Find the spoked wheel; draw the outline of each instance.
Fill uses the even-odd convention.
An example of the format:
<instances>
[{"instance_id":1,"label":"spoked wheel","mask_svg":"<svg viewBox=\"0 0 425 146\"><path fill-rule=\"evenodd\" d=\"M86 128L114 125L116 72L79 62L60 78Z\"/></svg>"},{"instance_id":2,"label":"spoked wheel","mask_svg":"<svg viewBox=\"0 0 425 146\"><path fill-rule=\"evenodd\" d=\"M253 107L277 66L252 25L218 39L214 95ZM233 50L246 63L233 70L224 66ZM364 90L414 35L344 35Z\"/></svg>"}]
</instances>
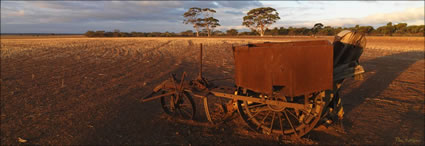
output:
<instances>
[{"instance_id":1,"label":"spoked wheel","mask_svg":"<svg viewBox=\"0 0 425 146\"><path fill-rule=\"evenodd\" d=\"M161 104L162 108L167 115L178 117L187 120L193 120L195 116L196 110L194 102L190 94L184 91L178 96L177 94L172 94L169 96L161 97ZM167 91L163 91L164 94Z\"/></svg>"},{"instance_id":2,"label":"spoked wheel","mask_svg":"<svg viewBox=\"0 0 425 146\"><path fill-rule=\"evenodd\" d=\"M248 125L251 129L268 134L280 134L289 136L294 137L300 137L306 134L315 127L315 126L320 119L324 104L323 98L324 94L315 93L308 99L307 108L301 109L287 108L289 107L271 105L260 103L256 103L248 101L238 101L238 110L242 118ZM305 100L304 97L294 97L292 101L291 98L274 98L270 97L269 100L273 100L304 104Z\"/></svg>"},{"instance_id":3,"label":"spoked wheel","mask_svg":"<svg viewBox=\"0 0 425 146\"><path fill-rule=\"evenodd\" d=\"M231 105L231 100L211 95L206 98L207 102L204 103L205 111L207 115L208 120L212 123L215 124L219 124L225 121L230 115L233 110L231 109L229 109L229 105Z\"/></svg>"}]
</instances>

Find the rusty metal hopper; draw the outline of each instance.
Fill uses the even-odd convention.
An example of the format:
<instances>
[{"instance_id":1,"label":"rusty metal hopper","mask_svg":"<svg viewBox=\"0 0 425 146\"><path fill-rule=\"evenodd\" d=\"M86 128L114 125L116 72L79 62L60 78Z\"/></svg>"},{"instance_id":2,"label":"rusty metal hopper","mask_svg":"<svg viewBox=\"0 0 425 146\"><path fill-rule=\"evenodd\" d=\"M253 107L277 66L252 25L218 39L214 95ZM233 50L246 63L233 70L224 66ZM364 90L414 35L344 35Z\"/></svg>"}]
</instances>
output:
<instances>
[{"instance_id":1,"label":"rusty metal hopper","mask_svg":"<svg viewBox=\"0 0 425 146\"><path fill-rule=\"evenodd\" d=\"M333 48L330 42L326 40L317 40L313 41L280 42L274 43L251 44L243 46L234 47L235 71L235 82L237 86L249 89L259 93L272 94L275 89L281 89L281 92L286 96L297 96L328 89L332 89L333 85Z\"/></svg>"}]
</instances>

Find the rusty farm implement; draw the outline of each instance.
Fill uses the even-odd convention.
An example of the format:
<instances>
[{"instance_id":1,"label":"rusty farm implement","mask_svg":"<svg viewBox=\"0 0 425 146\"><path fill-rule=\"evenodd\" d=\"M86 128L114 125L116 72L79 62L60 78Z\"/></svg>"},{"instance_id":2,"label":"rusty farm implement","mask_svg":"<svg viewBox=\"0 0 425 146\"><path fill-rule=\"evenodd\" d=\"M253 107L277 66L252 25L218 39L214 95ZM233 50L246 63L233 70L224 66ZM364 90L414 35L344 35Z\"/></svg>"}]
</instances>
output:
<instances>
[{"instance_id":1,"label":"rusty farm implement","mask_svg":"<svg viewBox=\"0 0 425 146\"><path fill-rule=\"evenodd\" d=\"M333 44L326 40L283 42L270 42L232 47L234 58L234 73L235 85L231 87L218 86L202 76L202 43L200 50L200 64L198 76L192 80L187 80L185 71L180 78L173 74L169 79L164 81L153 89L152 93L140 100L146 102L159 99L163 110L169 115L192 121L195 117L196 110L193 97L202 98L205 114L208 120L213 123L217 123L225 119L230 114L236 111L252 130L268 134L279 134L294 137L300 137L306 134L322 121L328 122L337 120L342 118L343 112L339 91L344 80L351 77L362 80L363 69L358 60L362 53L365 43L364 35L348 31L343 31L336 36ZM217 98L219 102L209 103L212 97Z\"/></svg>"}]
</instances>

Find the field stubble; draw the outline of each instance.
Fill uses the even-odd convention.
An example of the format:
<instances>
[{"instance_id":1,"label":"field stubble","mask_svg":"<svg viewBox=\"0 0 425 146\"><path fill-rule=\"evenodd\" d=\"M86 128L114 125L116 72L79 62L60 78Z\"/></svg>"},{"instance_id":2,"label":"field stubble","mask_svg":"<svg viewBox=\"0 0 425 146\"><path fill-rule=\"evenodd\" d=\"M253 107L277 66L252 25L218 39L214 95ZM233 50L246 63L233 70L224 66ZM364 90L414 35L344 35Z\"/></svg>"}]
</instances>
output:
<instances>
[{"instance_id":1,"label":"field stubble","mask_svg":"<svg viewBox=\"0 0 425 146\"><path fill-rule=\"evenodd\" d=\"M238 118L219 127L213 128L180 123L166 117L160 109L159 102L141 104L137 100L148 93L159 82L169 77L170 72L180 74L184 71L188 71L190 77L194 77L198 69L198 54L200 42L204 45L205 76L209 78L231 78L233 74L233 57L231 46L258 42L315 39L333 39L329 37L279 37L275 38L95 38L59 38L37 39L1 39L1 144L18 144L18 138L27 140L31 144L163 144L171 143L188 144L216 143L231 144L266 144L289 143L270 136L266 136L247 130ZM410 38L406 37L400 38L370 37L361 61L367 71L364 81L347 80L342 91L346 115L345 119L347 134L340 134L333 129L320 127L306 136L306 141L321 144L355 143L360 144L423 144L424 104L424 37ZM232 84L232 80L226 80L223 84ZM198 113L203 111L198 108Z\"/></svg>"}]
</instances>

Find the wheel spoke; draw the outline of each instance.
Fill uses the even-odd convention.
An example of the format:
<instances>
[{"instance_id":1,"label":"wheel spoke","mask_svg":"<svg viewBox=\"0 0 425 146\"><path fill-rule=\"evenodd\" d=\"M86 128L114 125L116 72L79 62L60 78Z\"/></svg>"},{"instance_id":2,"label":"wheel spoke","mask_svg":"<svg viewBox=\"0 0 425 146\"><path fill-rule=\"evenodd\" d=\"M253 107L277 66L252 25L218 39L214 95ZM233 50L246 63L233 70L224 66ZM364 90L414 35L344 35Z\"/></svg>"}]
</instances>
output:
<instances>
[{"instance_id":1,"label":"wheel spoke","mask_svg":"<svg viewBox=\"0 0 425 146\"><path fill-rule=\"evenodd\" d=\"M262 125L264 125L265 120L269 115L271 111L268 111L266 115L262 120L261 122L257 127L258 130Z\"/></svg>"},{"instance_id":2,"label":"wheel spoke","mask_svg":"<svg viewBox=\"0 0 425 146\"><path fill-rule=\"evenodd\" d=\"M295 135L298 136L298 135L295 128L294 127L286 112L286 108L284 111L285 116L289 123L291 127L294 131Z\"/></svg>"},{"instance_id":3,"label":"wheel spoke","mask_svg":"<svg viewBox=\"0 0 425 146\"><path fill-rule=\"evenodd\" d=\"M193 115L192 114L190 111L186 111L190 109L182 109L182 111L183 111L189 116Z\"/></svg>"},{"instance_id":4,"label":"wheel spoke","mask_svg":"<svg viewBox=\"0 0 425 146\"><path fill-rule=\"evenodd\" d=\"M255 114L254 112L254 115L253 115L249 118L246 120L251 120L253 118L258 114L264 111L267 111L264 109L260 109L262 110L258 110Z\"/></svg>"},{"instance_id":5,"label":"wheel spoke","mask_svg":"<svg viewBox=\"0 0 425 146\"><path fill-rule=\"evenodd\" d=\"M179 110L184 112L181 112L187 114L187 116L191 117L192 114L184 109L181 109Z\"/></svg>"},{"instance_id":6,"label":"wheel spoke","mask_svg":"<svg viewBox=\"0 0 425 146\"><path fill-rule=\"evenodd\" d=\"M298 119L298 116L297 116L293 113L286 109L285 109L287 112L295 118Z\"/></svg>"},{"instance_id":7,"label":"wheel spoke","mask_svg":"<svg viewBox=\"0 0 425 146\"><path fill-rule=\"evenodd\" d=\"M183 118L187 117L186 116L186 115L183 111L182 109L178 108L178 112L180 117Z\"/></svg>"},{"instance_id":8,"label":"wheel spoke","mask_svg":"<svg viewBox=\"0 0 425 146\"><path fill-rule=\"evenodd\" d=\"M273 128L275 116L276 114L276 112L273 112L272 121L271 120L271 125L269 133L271 133Z\"/></svg>"},{"instance_id":9,"label":"wheel spoke","mask_svg":"<svg viewBox=\"0 0 425 146\"><path fill-rule=\"evenodd\" d=\"M278 118L279 116L280 125L282 133L283 134L284 134L284 130L282 122L281 113L279 113Z\"/></svg>"},{"instance_id":10,"label":"wheel spoke","mask_svg":"<svg viewBox=\"0 0 425 146\"><path fill-rule=\"evenodd\" d=\"M249 112L256 113L260 111L269 110L266 108L258 108L256 109L248 109L251 111Z\"/></svg>"},{"instance_id":11,"label":"wheel spoke","mask_svg":"<svg viewBox=\"0 0 425 146\"><path fill-rule=\"evenodd\" d=\"M237 102L240 114L245 122L253 129L257 131L261 131L267 133L267 134L276 133L298 137L302 136L310 131L317 123L321 119L316 116L312 115L320 115L322 111L316 110L316 106L320 106L320 103L316 102L311 102L310 108L312 108L311 111L308 107L292 108L281 108L277 109L277 107L259 102L257 103L251 102L246 100L240 101L242 102ZM296 103L307 102L301 98L295 97L287 97L280 99L273 98L272 95L269 100L283 101L292 103ZM308 99L312 99L314 101L319 100L320 96L314 95ZM257 99L261 97L256 96Z\"/></svg>"},{"instance_id":12,"label":"wheel spoke","mask_svg":"<svg viewBox=\"0 0 425 146\"><path fill-rule=\"evenodd\" d=\"M181 100L179 95L176 95L174 101L173 99L174 104L177 104L179 100L180 101Z\"/></svg>"},{"instance_id":13,"label":"wheel spoke","mask_svg":"<svg viewBox=\"0 0 425 146\"><path fill-rule=\"evenodd\" d=\"M169 108L171 112L171 108L174 107L175 109L175 106L173 105L175 105L173 101L173 98L175 97L171 97L169 104L170 108Z\"/></svg>"},{"instance_id":14,"label":"wheel spoke","mask_svg":"<svg viewBox=\"0 0 425 146\"><path fill-rule=\"evenodd\" d=\"M249 108L254 108L262 106L265 106L267 104L257 104L255 105L248 105Z\"/></svg>"},{"instance_id":15,"label":"wheel spoke","mask_svg":"<svg viewBox=\"0 0 425 146\"><path fill-rule=\"evenodd\" d=\"M182 94L176 95L178 94L173 94L169 96L165 97L161 97L161 104L163 109L166 113L167 114L171 116L175 116L180 117L184 119L193 119L195 112L196 111L195 106L191 97L190 94L189 94L185 92L180 93Z\"/></svg>"}]
</instances>

